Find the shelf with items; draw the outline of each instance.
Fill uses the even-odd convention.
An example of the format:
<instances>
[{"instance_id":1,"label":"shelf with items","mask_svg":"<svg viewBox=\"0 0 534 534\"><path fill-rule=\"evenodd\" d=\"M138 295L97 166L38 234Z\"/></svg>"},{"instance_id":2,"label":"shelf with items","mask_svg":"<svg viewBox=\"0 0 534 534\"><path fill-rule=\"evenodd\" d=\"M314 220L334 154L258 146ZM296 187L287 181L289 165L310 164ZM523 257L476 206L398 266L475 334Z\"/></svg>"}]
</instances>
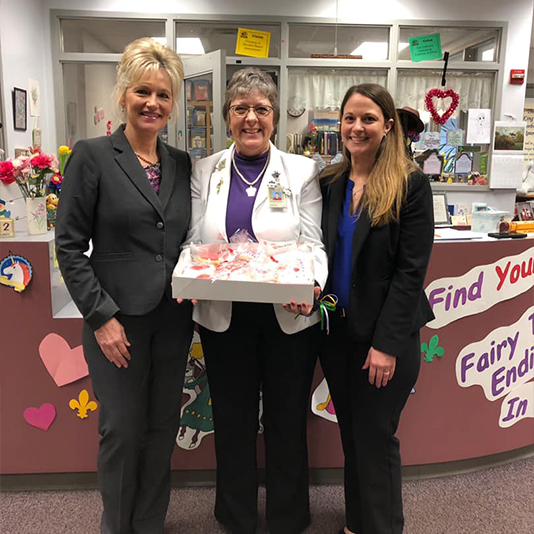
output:
<instances>
[{"instance_id":1,"label":"shelf with items","mask_svg":"<svg viewBox=\"0 0 534 534\"><path fill-rule=\"evenodd\" d=\"M341 142L339 132L339 128L338 111L324 111L317 110L308 112L306 126L301 125L302 133L291 133L287 134L287 148L288 152L306 155L310 157L317 154L327 163L341 151Z\"/></svg>"},{"instance_id":2,"label":"shelf with items","mask_svg":"<svg viewBox=\"0 0 534 534\"><path fill-rule=\"evenodd\" d=\"M195 161L213 153L212 101L188 101L187 110L187 118L188 142L187 146L191 156Z\"/></svg>"}]
</instances>

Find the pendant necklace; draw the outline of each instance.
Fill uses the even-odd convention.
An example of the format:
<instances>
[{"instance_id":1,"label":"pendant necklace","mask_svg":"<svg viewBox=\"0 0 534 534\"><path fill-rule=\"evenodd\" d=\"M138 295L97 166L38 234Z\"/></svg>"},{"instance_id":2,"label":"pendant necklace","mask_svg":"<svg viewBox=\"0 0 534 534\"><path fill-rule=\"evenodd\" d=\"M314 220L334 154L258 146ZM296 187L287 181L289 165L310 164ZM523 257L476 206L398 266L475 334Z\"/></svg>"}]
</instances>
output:
<instances>
[{"instance_id":1,"label":"pendant necklace","mask_svg":"<svg viewBox=\"0 0 534 534\"><path fill-rule=\"evenodd\" d=\"M257 188L255 185L262 177L265 172L270 160L270 151L263 168L258 175L253 181L248 181L243 175L238 168L236 163L234 155L236 150L234 149L231 156L233 166L236 172L239 177L245 184L250 186L246 188L247 196L252 197L256 196Z\"/></svg>"}]
</instances>

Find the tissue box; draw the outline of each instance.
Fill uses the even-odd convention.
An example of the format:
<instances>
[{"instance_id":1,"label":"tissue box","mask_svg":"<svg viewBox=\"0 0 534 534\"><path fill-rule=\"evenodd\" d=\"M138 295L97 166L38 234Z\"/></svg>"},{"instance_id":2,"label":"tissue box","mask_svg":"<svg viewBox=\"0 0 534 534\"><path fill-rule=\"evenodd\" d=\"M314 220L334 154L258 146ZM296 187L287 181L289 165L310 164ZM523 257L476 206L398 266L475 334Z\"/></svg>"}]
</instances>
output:
<instances>
[{"instance_id":1,"label":"tissue box","mask_svg":"<svg viewBox=\"0 0 534 534\"><path fill-rule=\"evenodd\" d=\"M509 215L507 211L488 210L486 211L476 211L472 213L471 231L481 233L498 232L501 219Z\"/></svg>"}]
</instances>

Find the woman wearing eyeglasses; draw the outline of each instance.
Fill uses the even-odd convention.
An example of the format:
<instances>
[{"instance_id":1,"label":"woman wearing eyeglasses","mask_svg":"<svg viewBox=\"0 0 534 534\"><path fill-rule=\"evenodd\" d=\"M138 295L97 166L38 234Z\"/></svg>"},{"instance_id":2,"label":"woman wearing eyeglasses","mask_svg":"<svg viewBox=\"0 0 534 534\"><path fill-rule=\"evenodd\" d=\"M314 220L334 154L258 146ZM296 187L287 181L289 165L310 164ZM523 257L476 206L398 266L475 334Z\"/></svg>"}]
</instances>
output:
<instances>
[{"instance_id":1,"label":"woman wearing eyeglasses","mask_svg":"<svg viewBox=\"0 0 534 534\"><path fill-rule=\"evenodd\" d=\"M216 519L235 534L248 534L256 531L258 482L256 455L260 395L262 391L266 467L267 523L271 533L290 534L302 532L310 522L308 490L308 470L306 426L310 388L316 361L315 340L318 315L309 316L313 302L278 305L235 302L202 301L195 304L194 320L199 324L211 393L214 418L217 466ZM326 261L320 226L322 203L315 162L307 158L281 152L269 141L280 115L276 88L271 77L257 68L246 68L235 73L228 86L222 113L235 141L230 148L196 163L192 178L192 217L190 231L186 243L226 243L237 230L246 230L253 238L279 242L295 240L315 244L315 276L318 286L323 287L327 276Z\"/></svg>"}]
</instances>

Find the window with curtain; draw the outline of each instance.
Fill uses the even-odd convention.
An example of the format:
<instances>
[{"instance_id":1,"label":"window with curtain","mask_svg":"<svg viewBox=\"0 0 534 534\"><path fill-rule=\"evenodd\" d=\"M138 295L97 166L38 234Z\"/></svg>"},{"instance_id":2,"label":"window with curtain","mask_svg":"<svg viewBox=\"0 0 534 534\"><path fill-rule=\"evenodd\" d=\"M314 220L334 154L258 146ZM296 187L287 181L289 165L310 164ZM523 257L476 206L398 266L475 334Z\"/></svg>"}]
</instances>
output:
<instances>
[{"instance_id":1,"label":"window with curtain","mask_svg":"<svg viewBox=\"0 0 534 534\"><path fill-rule=\"evenodd\" d=\"M339 68L290 68L288 78L288 113L286 150L293 153L303 153L307 155L320 155L322 159L327 162L341 150L339 135L339 109L345 93L351 86L363 83L375 83L385 86L387 82L387 70L375 69Z\"/></svg>"},{"instance_id":2,"label":"window with curtain","mask_svg":"<svg viewBox=\"0 0 534 534\"><path fill-rule=\"evenodd\" d=\"M451 88L459 95L460 99L457 111L466 111L471 108L491 108L493 104L493 96L495 76L496 72L460 71L448 70L446 77L447 83L445 89ZM421 110L425 110L425 94L432 88L441 89L442 71L414 70L399 70L398 75L396 97L398 107L408 106ZM437 109L441 109L438 104Z\"/></svg>"},{"instance_id":3,"label":"window with curtain","mask_svg":"<svg viewBox=\"0 0 534 534\"><path fill-rule=\"evenodd\" d=\"M339 109L343 97L349 87L363 83L374 83L385 86L387 82L387 70L378 70L349 68L345 69L319 68L314 69L292 68L289 72L289 83L288 92L289 98L296 97L301 100L307 109L326 109L335 110Z\"/></svg>"},{"instance_id":4,"label":"window with curtain","mask_svg":"<svg viewBox=\"0 0 534 534\"><path fill-rule=\"evenodd\" d=\"M457 173L456 158L462 156L462 152L458 152L458 146L466 144L466 138L468 115L468 109L492 109L494 100L495 72L463 71L453 70L447 71L445 88L441 86L442 71L418 70L398 70L396 98L397 109L407 106L418 111L425 128L419 141L413 143L412 147L416 153L425 151L430 147L425 141L426 132L439 132L439 146L436 150L444 157L443 170L446 178L455 182L467 182L470 173L461 174ZM438 125L431 120L430 113L426 110L425 97L428 91L433 88L440 89L453 89L459 96L459 104L456 110L449 120L443 125ZM486 164L489 145L481 145L476 148L463 149L472 161L472 171L478 171L484 176L487 172ZM451 100L434 99L436 110L441 113L447 109ZM464 131L462 143L451 143L451 135L460 130Z\"/></svg>"}]
</instances>

